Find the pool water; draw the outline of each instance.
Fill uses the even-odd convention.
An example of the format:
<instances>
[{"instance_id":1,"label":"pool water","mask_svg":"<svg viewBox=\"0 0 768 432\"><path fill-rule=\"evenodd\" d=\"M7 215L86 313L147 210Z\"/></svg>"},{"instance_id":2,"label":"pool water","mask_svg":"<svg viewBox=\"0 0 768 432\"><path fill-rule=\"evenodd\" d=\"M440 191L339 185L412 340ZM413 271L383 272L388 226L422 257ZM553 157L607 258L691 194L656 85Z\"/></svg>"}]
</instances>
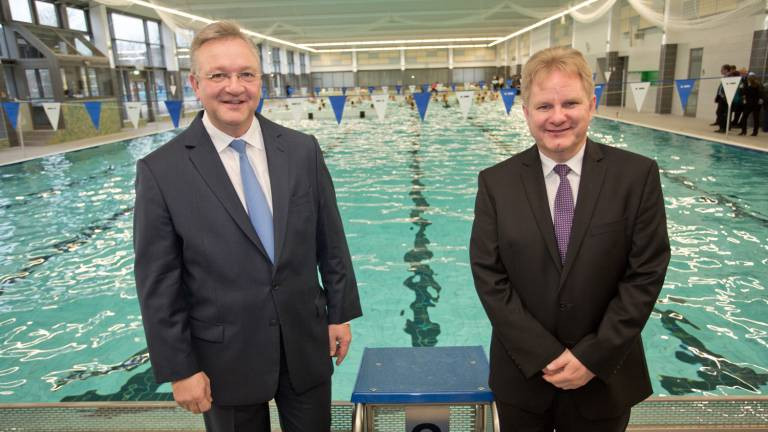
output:
<instances>
[{"instance_id":1,"label":"pool water","mask_svg":"<svg viewBox=\"0 0 768 432\"><path fill-rule=\"evenodd\" d=\"M44 158L0 168L0 402L170 400L170 386L153 383L135 290L131 236L135 161L174 136L175 131ZM478 171L533 145L518 106L506 117L501 101L476 105L465 123L455 103L450 109L433 102L423 124L414 110L391 101L386 121L379 122L370 108L366 120L347 117L339 127L333 120L280 121L288 126L317 136L333 177L358 280L364 316L352 322L353 344L346 362L334 372L333 399L349 401L363 347L490 345L490 326L475 293L469 266L468 249ZM591 138L655 158L661 169L673 256L662 294L643 334L656 395L764 395L768 390L767 307L768 257L768 154L741 149L596 118L590 129Z\"/></svg>"}]
</instances>

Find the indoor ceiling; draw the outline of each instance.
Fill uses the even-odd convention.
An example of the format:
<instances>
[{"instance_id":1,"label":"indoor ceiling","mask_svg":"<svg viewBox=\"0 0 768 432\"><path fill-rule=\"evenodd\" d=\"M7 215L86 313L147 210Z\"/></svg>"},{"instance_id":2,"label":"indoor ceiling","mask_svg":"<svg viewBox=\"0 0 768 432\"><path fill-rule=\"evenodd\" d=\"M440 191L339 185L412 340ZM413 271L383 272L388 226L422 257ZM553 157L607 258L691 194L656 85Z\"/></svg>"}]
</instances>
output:
<instances>
[{"instance_id":1,"label":"indoor ceiling","mask_svg":"<svg viewBox=\"0 0 768 432\"><path fill-rule=\"evenodd\" d=\"M352 41L363 41L489 37L502 37L526 27L565 9L578 2L560 0L320 0L154 0L153 3L210 19L233 19L249 30L298 44Z\"/></svg>"}]
</instances>

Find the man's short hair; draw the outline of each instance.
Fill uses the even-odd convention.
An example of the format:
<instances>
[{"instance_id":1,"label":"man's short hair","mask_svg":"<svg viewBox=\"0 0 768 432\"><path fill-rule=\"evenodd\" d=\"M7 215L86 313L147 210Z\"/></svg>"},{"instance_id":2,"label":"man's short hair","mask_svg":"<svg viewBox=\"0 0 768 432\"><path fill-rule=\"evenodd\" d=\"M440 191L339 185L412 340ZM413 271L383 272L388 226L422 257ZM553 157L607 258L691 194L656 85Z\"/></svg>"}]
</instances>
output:
<instances>
[{"instance_id":1,"label":"man's short hair","mask_svg":"<svg viewBox=\"0 0 768 432\"><path fill-rule=\"evenodd\" d=\"M191 44L190 51L191 72L194 74L198 72L197 69L196 54L202 45L208 42L221 39L240 39L247 43L254 53L257 61L260 61L258 48L249 37L242 32L241 28L236 22L228 20L217 21L206 26L197 32Z\"/></svg>"},{"instance_id":2,"label":"man's short hair","mask_svg":"<svg viewBox=\"0 0 768 432\"><path fill-rule=\"evenodd\" d=\"M523 68L521 80L521 96L524 104L528 103L535 78L543 73L549 73L556 70L579 76L587 96L590 97L594 94L594 83L592 77L592 72L588 65L586 60L580 51L572 48L558 47L552 47L536 52L528 61Z\"/></svg>"}]
</instances>

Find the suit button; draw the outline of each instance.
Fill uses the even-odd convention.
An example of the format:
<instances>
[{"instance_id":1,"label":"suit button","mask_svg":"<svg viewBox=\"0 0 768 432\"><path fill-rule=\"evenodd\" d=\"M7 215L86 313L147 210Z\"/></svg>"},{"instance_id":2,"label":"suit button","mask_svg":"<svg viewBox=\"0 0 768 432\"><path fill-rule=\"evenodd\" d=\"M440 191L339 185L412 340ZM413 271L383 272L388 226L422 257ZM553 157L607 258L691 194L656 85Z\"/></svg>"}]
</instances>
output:
<instances>
[{"instance_id":1,"label":"suit button","mask_svg":"<svg viewBox=\"0 0 768 432\"><path fill-rule=\"evenodd\" d=\"M560 311L566 311L571 308L569 307L572 305L565 303L560 303L559 306Z\"/></svg>"}]
</instances>

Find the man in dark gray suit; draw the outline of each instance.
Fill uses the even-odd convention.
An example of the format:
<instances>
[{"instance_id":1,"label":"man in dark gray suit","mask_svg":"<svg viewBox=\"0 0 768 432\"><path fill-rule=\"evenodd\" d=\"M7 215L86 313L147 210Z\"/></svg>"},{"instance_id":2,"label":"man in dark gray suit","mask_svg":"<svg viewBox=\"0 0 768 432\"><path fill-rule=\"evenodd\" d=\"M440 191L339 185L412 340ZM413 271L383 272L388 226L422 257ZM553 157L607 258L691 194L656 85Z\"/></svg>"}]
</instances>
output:
<instances>
[{"instance_id":1,"label":"man in dark gray suit","mask_svg":"<svg viewBox=\"0 0 768 432\"><path fill-rule=\"evenodd\" d=\"M670 257L663 197L657 164L652 159L588 140L586 132L595 109L594 85L585 59L578 50L557 47L535 53L523 68L522 85L523 111L536 145L480 173L470 248L471 264L477 291L493 327L490 358L490 385L496 398L502 430L534 432L614 432L626 430L631 407L651 394L652 390L640 335L660 292Z\"/></svg>"},{"instance_id":2,"label":"man in dark gray suit","mask_svg":"<svg viewBox=\"0 0 768 432\"><path fill-rule=\"evenodd\" d=\"M260 97L261 73L257 49L233 22L216 22L199 31L191 46L192 74L189 80L204 108L184 132L138 162L134 228L135 276L151 360L157 382L171 382L175 400L190 412L203 413L208 431L270 431L268 401L276 400L283 431L329 431L332 355L340 365L352 340L348 321L361 315L357 287L332 183L316 138L280 126L255 113Z\"/></svg>"}]
</instances>

